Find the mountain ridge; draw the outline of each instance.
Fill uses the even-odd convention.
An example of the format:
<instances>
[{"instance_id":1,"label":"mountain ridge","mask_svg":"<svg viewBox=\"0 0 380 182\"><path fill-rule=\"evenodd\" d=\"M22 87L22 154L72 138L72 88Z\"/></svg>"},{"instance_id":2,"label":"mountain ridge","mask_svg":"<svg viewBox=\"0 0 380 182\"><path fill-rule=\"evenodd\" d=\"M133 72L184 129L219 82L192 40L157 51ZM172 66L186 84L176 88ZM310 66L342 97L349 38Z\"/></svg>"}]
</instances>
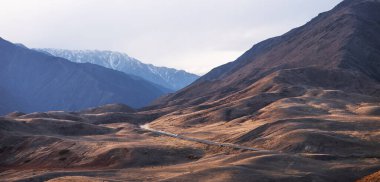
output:
<instances>
[{"instance_id":1,"label":"mountain ridge","mask_svg":"<svg viewBox=\"0 0 380 182\"><path fill-rule=\"evenodd\" d=\"M380 14L374 10L379 9L379 5L378 1L354 1L348 0L337 6L333 10L320 14L304 25L291 30L283 35L265 40L255 45L234 61L215 68L181 91L170 95L155 102L156 104L163 103L169 103L174 104L176 99L193 99L204 90L201 95L210 99L215 100L246 87L264 77L278 70L290 68L315 67L322 69L347 69L360 72L374 80L380 80L380 63L377 61L380 57L380 51L376 48L379 47L380 37L375 33L380 31L380 27L378 24L380 18ZM367 46L365 50L357 45ZM203 85L207 85L207 89L203 89ZM362 35L371 35L370 37Z\"/></svg>"},{"instance_id":2,"label":"mountain ridge","mask_svg":"<svg viewBox=\"0 0 380 182\"><path fill-rule=\"evenodd\" d=\"M54 110L75 110L107 104L115 103L124 103L136 108L144 106L150 103L153 99L169 92L169 90L160 86L133 75L128 75L122 72L87 63L82 64L74 63L63 58L55 57L17 45L3 39L0 39L0 65L0 85L6 98L10 97L9 94L13 94L14 101L19 103L13 103L6 101L9 108L18 108L17 111L28 112ZM10 112L5 110L0 113Z\"/></svg>"},{"instance_id":3,"label":"mountain ridge","mask_svg":"<svg viewBox=\"0 0 380 182\"><path fill-rule=\"evenodd\" d=\"M126 73L141 77L147 80L160 85L167 88L175 91L181 89L196 80L199 76L187 72L183 70L177 70L173 68L161 67L155 66L151 64L146 64L134 58L129 56L125 53L117 52L113 51L93 50L77 50L55 49L43 48L41 49L34 49L36 50L50 54L54 56L61 57L65 58L73 62L82 63L86 63L86 62L99 65Z\"/></svg>"}]
</instances>

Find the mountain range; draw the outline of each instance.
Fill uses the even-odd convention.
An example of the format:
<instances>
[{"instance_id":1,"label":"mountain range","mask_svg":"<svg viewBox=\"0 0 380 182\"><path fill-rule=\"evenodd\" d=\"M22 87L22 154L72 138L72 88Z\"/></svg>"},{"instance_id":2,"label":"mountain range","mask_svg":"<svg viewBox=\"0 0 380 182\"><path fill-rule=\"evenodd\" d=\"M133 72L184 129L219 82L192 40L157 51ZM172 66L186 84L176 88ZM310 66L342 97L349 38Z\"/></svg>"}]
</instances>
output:
<instances>
[{"instance_id":1,"label":"mountain range","mask_svg":"<svg viewBox=\"0 0 380 182\"><path fill-rule=\"evenodd\" d=\"M53 111L28 114L12 113L0 118L0 177L9 181L145 181L297 181L336 182L357 181L379 181L380 174L380 33L380 0L345 0L331 10L320 14L309 22L282 35L258 43L234 61L216 68L181 90L158 98L149 106L137 110L121 104L112 104L74 112ZM11 44L12 48L0 53L9 55L9 59L25 55ZM18 95L3 88L0 93L11 95L4 102L16 100ZM27 73L19 71L13 77ZM50 59L43 64L52 64ZM22 83L22 79L17 79L17 83Z\"/></svg>"},{"instance_id":2,"label":"mountain range","mask_svg":"<svg viewBox=\"0 0 380 182\"><path fill-rule=\"evenodd\" d=\"M90 63L99 65L108 68L120 71L128 74L135 75L162 86L175 91L179 90L196 80L200 76L186 72L182 70L177 70L172 68L162 67L158 67L151 64L145 64L136 59L131 57L124 53L108 51L88 50L75 50L53 49L43 48L45 49L35 49L39 51L45 52L54 56L61 57L76 63Z\"/></svg>"},{"instance_id":3,"label":"mountain range","mask_svg":"<svg viewBox=\"0 0 380 182\"><path fill-rule=\"evenodd\" d=\"M53 56L18 45L0 38L0 85L1 101L0 113L5 113L15 111L28 112L58 110L72 111L112 103L124 103L136 108L148 105L152 100L171 91L166 88L150 82L133 75L128 75L124 73L92 64L86 63L81 64L71 62L63 58Z\"/></svg>"}]
</instances>

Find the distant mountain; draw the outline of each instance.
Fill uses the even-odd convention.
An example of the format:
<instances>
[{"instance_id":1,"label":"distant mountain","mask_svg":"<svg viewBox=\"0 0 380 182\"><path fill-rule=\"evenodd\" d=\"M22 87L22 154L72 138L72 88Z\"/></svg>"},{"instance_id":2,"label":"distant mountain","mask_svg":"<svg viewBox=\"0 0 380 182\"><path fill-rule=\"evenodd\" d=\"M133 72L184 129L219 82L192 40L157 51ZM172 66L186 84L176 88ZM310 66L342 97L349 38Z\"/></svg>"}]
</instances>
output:
<instances>
[{"instance_id":1,"label":"distant mountain","mask_svg":"<svg viewBox=\"0 0 380 182\"><path fill-rule=\"evenodd\" d=\"M125 73L134 75L139 76L147 80L160 85L175 91L183 88L195 81L195 80L200 77L194 74L188 73L182 70L178 70L170 68L163 67L159 67L149 64L145 64L136 59L131 57L124 53L108 51L88 50L75 50L53 49L35 49L37 50L48 53L55 56L64 58L77 63L90 63L95 64L116 70L121 71Z\"/></svg>"},{"instance_id":2,"label":"distant mountain","mask_svg":"<svg viewBox=\"0 0 380 182\"><path fill-rule=\"evenodd\" d=\"M56 110L77 110L112 103L122 103L137 108L149 104L152 100L169 92L168 89L145 80L139 77L131 75L89 63L81 64L71 62L65 59L45 54L38 51L32 50L18 44L17 45L0 38L0 115L14 110L25 112Z\"/></svg>"}]
</instances>

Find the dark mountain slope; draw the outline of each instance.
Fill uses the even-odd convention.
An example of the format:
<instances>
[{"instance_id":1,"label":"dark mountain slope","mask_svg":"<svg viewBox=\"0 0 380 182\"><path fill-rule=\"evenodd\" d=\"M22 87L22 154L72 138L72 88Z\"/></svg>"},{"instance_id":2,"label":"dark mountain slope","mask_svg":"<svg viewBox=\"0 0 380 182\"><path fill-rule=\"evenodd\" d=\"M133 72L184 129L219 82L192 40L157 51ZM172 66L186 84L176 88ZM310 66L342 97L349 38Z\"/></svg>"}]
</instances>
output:
<instances>
[{"instance_id":1,"label":"dark mountain slope","mask_svg":"<svg viewBox=\"0 0 380 182\"><path fill-rule=\"evenodd\" d=\"M238 91L247 87L256 81L278 70L311 67L324 70L348 70L352 72L357 72L374 80L380 81L380 34L376 33L380 31L380 5L379 1L373 0L363 0L359 1L351 0L347 0L328 12L322 13L308 23L281 36L266 40L254 46L235 61L216 68L183 90L158 101L155 103L174 105L179 101L198 99L201 95L204 101L211 100L216 100Z\"/></svg>"},{"instance_id":2,"label":"dark mountain slope","mask_svg":"<svg viewBox=\"0 0 380 182\"><path fill-rule=\"evenodd\" d=\"M167 89L154 84L137 77L129 75L116 71L91 64L83 64L73 63L65 59L51 56L13 44L0 38L0 85L2 96L1 102L6 103L0 111L3 114L15 110L26 112L57 110L75 110L112 103L124 103L134 107L140 107L146 105L154 99L166 93Z\"/></svg>"},{"instance_id":3,"label":"dark mountain slope","mask_svg":"<svg viewBox=\"0 0 380 182\"><path fill-rule=\"evenodd\" d=\"M88 114L97 114L111 112L121 112L130 113L135 112L135 110L126 105L122 104L108 104L99 107L91 108L81 111L81 113Z\"/></svg>"}]
</instances>

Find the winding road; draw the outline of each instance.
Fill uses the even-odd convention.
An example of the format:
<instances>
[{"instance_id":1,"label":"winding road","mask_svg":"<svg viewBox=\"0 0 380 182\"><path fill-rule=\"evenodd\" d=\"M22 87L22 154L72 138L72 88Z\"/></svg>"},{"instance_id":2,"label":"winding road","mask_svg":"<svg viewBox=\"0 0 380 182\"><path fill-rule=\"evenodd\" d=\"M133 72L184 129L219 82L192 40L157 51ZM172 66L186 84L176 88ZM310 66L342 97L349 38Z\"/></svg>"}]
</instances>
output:
<instances>
[{"instance_id":1,"label":"winding road","mask_svg":"<svg viewBox=\"0 0 380 182\"><path fill-rule=\"evenodd\" d=\"M196 142L204 144L217 146L224 147L228 147L236 149L248 150L253 151L268 151L270 150L266 150L249 147L238 145L230 143L226 143L216 142L208 140L194 138L181 135L167 132L166 131L158 130L151 128L150 128L149 124L144 124L146 125L140 125L140 128L147 131L161 135L164 135L179 139Z\"/></svg>"}]
</instances>

